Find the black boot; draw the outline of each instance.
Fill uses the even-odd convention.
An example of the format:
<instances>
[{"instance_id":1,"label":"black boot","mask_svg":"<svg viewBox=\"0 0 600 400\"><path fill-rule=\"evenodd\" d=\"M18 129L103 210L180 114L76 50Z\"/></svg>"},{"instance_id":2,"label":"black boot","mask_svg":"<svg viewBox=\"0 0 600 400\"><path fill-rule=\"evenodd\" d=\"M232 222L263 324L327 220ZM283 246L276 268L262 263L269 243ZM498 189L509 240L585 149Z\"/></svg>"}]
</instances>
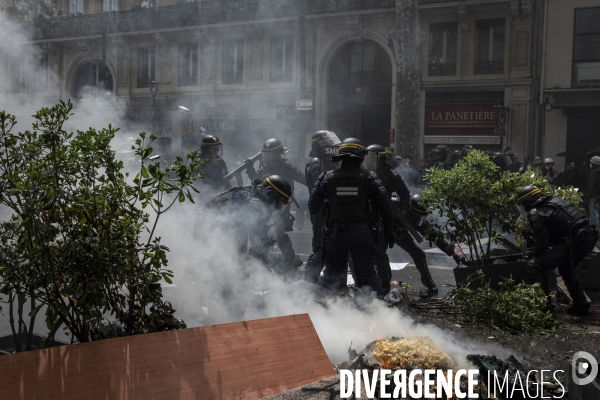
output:
<instances>
[{"instance_id":1,"label":"black boot","mask_svg":"<svg viewBox=\"0 0 600 400\"><path fill-rule=\"evenodd\" d=\"M584 316L590 315L590 306L587 302L585 303L575 303L574 305L567 309L567 313L571 315Z\"/></svg>"},{"instance_id":2,"label":"black boot","mask_svg":"<svg viewBox=\"0 0 600 400\"><path fill-rule=\"evenodd\" d=\"M421 276L421 281L424 286L427 287L427 292L421 294L421 297L435 297L438 293L438 289L432 277L426 261L425 260L415 263L418 270Z\"/></svg>"}]
</instances>

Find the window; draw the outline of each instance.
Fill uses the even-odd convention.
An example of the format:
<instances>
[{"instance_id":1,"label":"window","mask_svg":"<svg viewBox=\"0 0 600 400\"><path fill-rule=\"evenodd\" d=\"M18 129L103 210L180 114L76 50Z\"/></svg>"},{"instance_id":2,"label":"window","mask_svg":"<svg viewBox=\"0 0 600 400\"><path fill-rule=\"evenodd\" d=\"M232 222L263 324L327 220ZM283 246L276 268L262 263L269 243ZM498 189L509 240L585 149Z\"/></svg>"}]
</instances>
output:
<instances>
[{"instance_id":1,"label":"window","mask_svg":"<svg viewBox=\"0 0 600 400\"><path fill-rule=\"evenodd\" d=\"M118 0L103 0L103 12L107 12L118 11Z\"/></svg>"},{"instance_id":2,"label":"window","mask_svg":"<svg viewBox=\"0 0 600 400\"><path fill-rule=\"evenodd\" d=\"M179 43L179 78L178 82L179 86L188 86L197 85L198 67L198 45L194 41L189 43Z\"/></svg>"},{"instance_id":3,"label":"window","mask_svg":"<svg viewBox=\"0 0 600 400\"><path fill-rule=\"evenodd\" d=\"M574 38L573 61L573 86L580 86L600 85L600 8L575 9L575 27Z\"/></svg>"},{"instance_id":4,"label":"window","mask_svg":"<svg viewBox=\"0 0 600 400\"><path fill-rule=\"evenodd\" d=\"M34 92L46 92L48 89L48 54L46 53L41 55L40 55L37 61L37 68L34 74Z\"/></svg>"},{"instance_id":5,"label":"window","mask_svg":"<svg viewBox=\"0 0 600 400\"><path fill-rule=\"evenodd\" d=\"M156 0L142 0L140 3L141 8L151 8L156 7Z\"/></svg>"},{"instance_id":6,"label":"window","mask_svg":"<svg viewBox=\"0 0 600 400\"><path fill-rule=\"evenodd\" d=\"M350 85L359 84L367 84L374 83L375 79L375 45L371 42L356 42L351 45L350 54Z\"/></svg>"},{"instance_id":7,"label":"window","mask_svg":"<svg viewBox=\"0 0 600 400\"><path fill-rule=\"evenodd\" d=\"M138 46L138 82L138 88L144 87L148 87L149 82L155 79L155 74L156 52L155 46Z\"/></svg>"},{"instance_id":8,"label":"window","mask_svg":"<svg viewBox=\"0 0 600 400\"><path fill-rule=\"evenodd\" d=\"M271 61L270 82L288 82L292 81L293 75L293 35L283 35L281 36L271 36Z\"/></svg>"},{"instance_id":9,"label":"window","mask_svg":"<svg viewBox=\"0 0 600 400\"><path fill-rule=\"evenodd\" d=\"M83 15L83 0L69 0L69 16Z\"/></svg>"},{"instance_id":10,"label":"window","mask_svg":"<svg viewBox=\"0 0 600 400\"><path fill-rule=\"evenodd\" d=\"M243 83L243 39L229 39L223 41L223 54L222 77L222 84L236 84Z\"/></svg>"},{"instance_id":11,"label":"window","mask_svg":"<svg viewBox=\"0 0 600 400\"><path fill-rule=\"evenodd\" d=\"M505 19L476 20L475 57L474 74L500 74L504 73L505 40Z\"/></svg>"},{"instance_id":12,"label":"window","mask_svg":"<svg viewBox=\"0 0 600 400\"><path fill-rule=\"evenodd\" d=\"M457 36L458 26L457 22L441 23L431 24L429 28L429 55L428 76L447 76L456 75L457 45Z\"/></svg>"}]
</instances>

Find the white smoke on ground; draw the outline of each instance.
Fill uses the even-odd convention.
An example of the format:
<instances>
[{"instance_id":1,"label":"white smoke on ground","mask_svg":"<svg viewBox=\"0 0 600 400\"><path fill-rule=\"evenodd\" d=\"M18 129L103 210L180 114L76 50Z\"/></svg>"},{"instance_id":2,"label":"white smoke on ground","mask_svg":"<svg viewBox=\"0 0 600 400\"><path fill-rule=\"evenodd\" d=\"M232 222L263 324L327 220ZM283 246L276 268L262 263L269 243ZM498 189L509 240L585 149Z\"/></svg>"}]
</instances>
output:
<instances>
[{"instance_id":1,"label":"white smoke on ground","mask_svg":"<svg viewBox=\"0 0 600 400\"><path fill-rule=\"evenodd\" d=\"M372 312L359 311L351 299L334 297L324 298L317 294L317 287L307 282L299 281L288 283L275 276L258 262L249 261L239 256L232 247L232 232L222 231L216 226L204 226L205 239L198 241L192 235L194 222L191 216L201 208L189 204L177 209L161 222L158 234L163 237L164 244L170 247L169 266L175 273L175 287L163 288L164 296L172 302L179 316L191 327L210 324L305 313L309 314L331 362L347 361L349 345L360 352L368 343L381 337L406 337L425 336L430 338L434 344L452 357L459 366L467 367L466 354L492 354L505 357L507 352L498 347L476 343L470 339L455 337L435 326L416 323L414 319L397 308L389 308L381 301L373 303ZM240 300L247 308L243 316L228 314L227 307L218 307L220 313L216 314L214 305L223 305ZM222 292L216 289L223 285L233 293L233 297L223 297ZM234 226L237 218L249 217L242 215L234 215Z\"/></svg>"}]
</instances>

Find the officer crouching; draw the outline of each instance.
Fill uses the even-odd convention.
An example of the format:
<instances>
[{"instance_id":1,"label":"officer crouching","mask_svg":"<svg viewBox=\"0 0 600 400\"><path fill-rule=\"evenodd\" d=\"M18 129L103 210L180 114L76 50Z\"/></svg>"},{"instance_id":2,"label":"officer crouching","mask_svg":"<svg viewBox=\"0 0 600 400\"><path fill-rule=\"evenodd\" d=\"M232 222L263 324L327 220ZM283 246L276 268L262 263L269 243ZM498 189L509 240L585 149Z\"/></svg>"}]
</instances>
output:
<instances>
[{"instance_id":1,"label":"officer crouching","mask_svg":"<svg viewBox=\"0 0 600 400\"><path fill-rule=\"evenodd\" d=\"M393 215L386 191L376 174L360 167L366 152L363 144L358 139L350 138L343 141L339 147L339 155L334 156L334 161L341 161L340 169L328 171L320 175L311 193L308 206L310 213L315 216L324 207L325 221L325 269L319 282L322 286L332 289L339 289L346 285L346 265L347 253L350 252L354 263L357 285L363 289L367 287L382 297L383 288L375 269L375 251L376 243L372 222L375 216L382 219L385 239L391 248L394 244L395 238L393 231Z\"/></svg>"},{"instance_id":2,"label":"officer crouching","mask_svg":"<svg viewBox=\"0 0 600 400\"><path fill-rule=\"evenodd\" d=\"M540 189L534 186L530 185L521 189L517 195L517 204L522 215L526 215L531 226L535 243L534 250L534 256L526 265L527 271L531 276L540 275L543 290L548 296L549 288L544 272L557 268L569 292L574 304L567 311L570 315L588 315L590 311L590 306L587 302L579 277L574 272L575 267L594 249L596 241L596 233L590 225L586 214L578 209L570 202L560 198L543 195ZM551 302L549 298L549 305L552 310Z\"/></svg>"}]
</instances>

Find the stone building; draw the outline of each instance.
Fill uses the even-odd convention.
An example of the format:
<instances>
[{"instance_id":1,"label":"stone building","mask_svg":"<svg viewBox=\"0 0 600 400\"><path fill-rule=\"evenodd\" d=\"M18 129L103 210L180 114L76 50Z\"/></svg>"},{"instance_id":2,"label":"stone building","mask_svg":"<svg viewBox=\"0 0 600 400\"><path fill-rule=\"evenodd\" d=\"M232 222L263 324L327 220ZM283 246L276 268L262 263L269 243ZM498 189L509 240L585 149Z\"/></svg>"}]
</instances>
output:
<instances>
[{"instance_id":1,"label":"stone building","mask_svg":"<svg viewBox=\"0 0 600 400\"><path fill-rule=\"evenodd\" d=\"M543 57L541 80L541 89L538 102L541 106L542 117L540 122L541 144L539 151L545 156L554 158L556 154L566 151L567 157L556 157L555 160L561 169L564 161L581 161L589 150L600 146L600 0L573 0L569 1L547 0L543 11L546 16L542 35Z\"/></svg>"},{"instance_id":2,"label":"stone building","mask_svg":"<svg viewBox=\"0 0 600 400\"><path fill-rule=\"evenodd\" d=\"M536 96L534 92L536 5L533 0L306 0L306 40L301 37L300 0L231 0L191 2L168 0L64 0L65 18L46 23L45 29L35 28L32 41L40 50L35 69L17 57L4 57L3 64L10 73L10 83L5 83L5 91L11 94L11 101L27 106L32 95L45 100L80 97L84 86L101 86L126 103L128 121L136 122L161 135L174 154L197 148L200 126L221 138L232 158L254 155L263 140L277 135L291 150L290 157L302 163L311 133L318 129L333 129L341 138L355 136L368 143L395 144L400 154L405 136L414 135L417 146L405 151L422 158L437 143L459 148L468 143L483 149L501 150L507 144L522 157L534 151ZM420 76L414 101L419 113L418 133L406 128L397 106L397 82L407 64L397 62L390 32L403 28L396 23L411 6L418 7L419 28L409 33L420 47L409 62L417 66ZM154 112L149 85L152 80L159 83ZM302 94L303 75L301 48L305 49L306 94ZM297 111L296 102L303 97L312 101L305 111Z\"/></svg>"}]
</instances>

